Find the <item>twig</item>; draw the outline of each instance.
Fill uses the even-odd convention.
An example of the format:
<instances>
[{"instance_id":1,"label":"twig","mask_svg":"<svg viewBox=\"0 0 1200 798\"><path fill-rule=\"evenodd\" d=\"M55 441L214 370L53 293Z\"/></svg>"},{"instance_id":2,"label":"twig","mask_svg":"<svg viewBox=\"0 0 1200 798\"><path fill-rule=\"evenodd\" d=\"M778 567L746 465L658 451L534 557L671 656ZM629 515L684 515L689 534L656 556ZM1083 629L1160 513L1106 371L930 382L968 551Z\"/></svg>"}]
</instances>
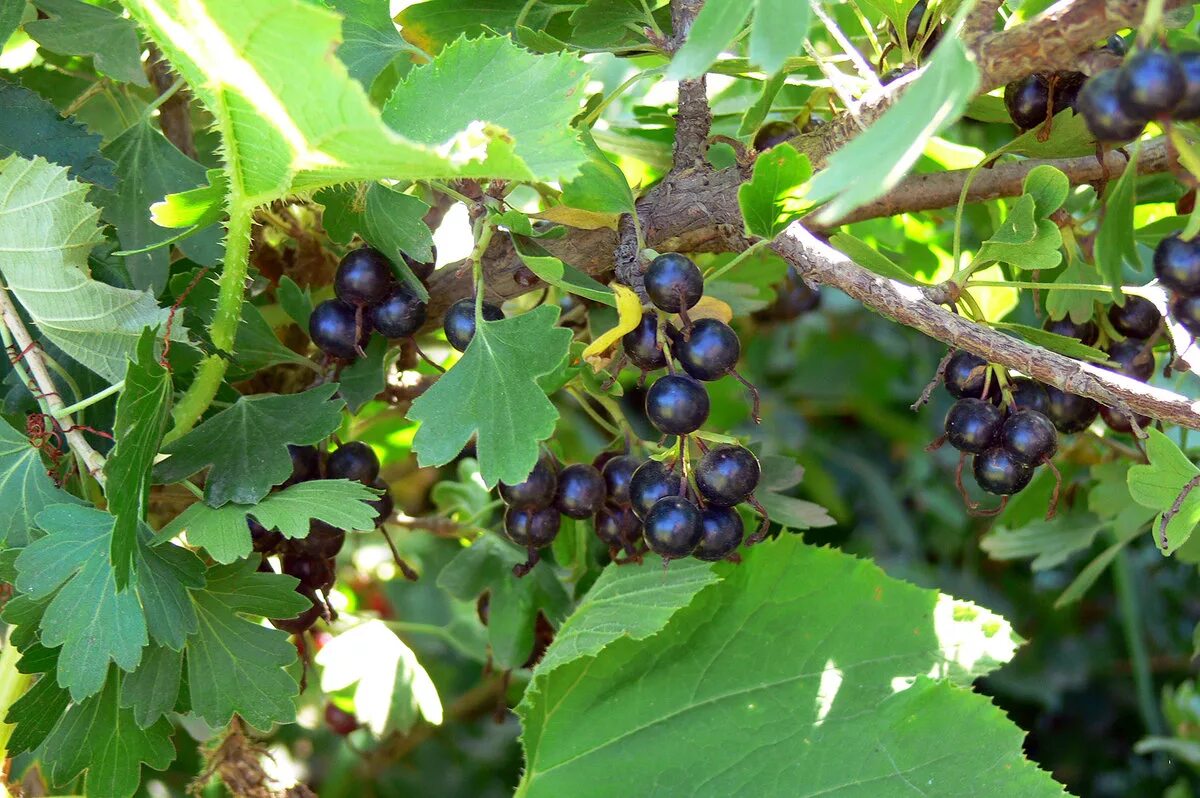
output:
<instances>
[{"instance_id":1,"label":"twig","mask_svg":"<svg viewBox=\"0 0 1200 798\"><path fill-rule=\"evenodd\" d=\"M1160 525L1160 543L1163 550L1167 549L1169 545L1167 530L1170 521L1179 514L1186 499L1200 484L1200 474L1192 478L1181 490L1170 508L1163 514Z\"/></svg>"},{"instance_id":2,"label":"twig","mask_svg":"<svg viewBox=\"0 0 1200 798\"><path fill-rule=\"evenodd\" d=\"M942 358L937 366L933 377L923 390L919 397L909 408L915 412L920 410L923 406L929 402L934 391L944 378L945 371L948 364L954 353L954 350L949 350Z\"/></svg>"}]
</instances>

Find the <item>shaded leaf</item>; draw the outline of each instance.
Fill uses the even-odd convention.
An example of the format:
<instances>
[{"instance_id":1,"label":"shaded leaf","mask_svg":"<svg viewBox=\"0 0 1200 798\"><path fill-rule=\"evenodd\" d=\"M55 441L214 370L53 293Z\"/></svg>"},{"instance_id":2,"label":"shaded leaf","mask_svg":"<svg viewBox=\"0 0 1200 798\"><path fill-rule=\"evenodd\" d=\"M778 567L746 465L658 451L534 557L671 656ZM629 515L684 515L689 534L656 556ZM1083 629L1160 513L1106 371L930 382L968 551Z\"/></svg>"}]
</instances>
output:
<instances>
[{"instance_id":1,"label":"shaded leaf","mask_svg":"<svg viewBox=\"0 0 1200 798\"><path fill-rule=\"evenodd\" d=\"M135 721L140 728L149 728L176 707L181 689L183 655L182 651L174 651L164 646L152 646L147 650L139 667L123 679L122 686L121 704L132 711Z\"/></svg>"},{"instance_id":2,"label":"shaded leaf","mask_svg":"<svg viewBox=\"0 0 1200 798\"><path fill-rule=\"evenodd\" d=\"M29 540L31 528L38 513L50 505L78 503L78 499L57 487L48 475L40 454L30 443L27 437L0 418L0 542L13 546L24 546Z\"/></svg>"},{"instance_id":3,"label":"shaded leaf","mask_svg":"<svg viewBox=\"0 0 1200 798\"><path fill-rule=\"evenodd\" d=\"M40 156L61 166L69 167L74 177L108 188L116 186L115 165L101 154L101 138L70 118L61 117L56 108L35 92L4 80L0 80L0 105L5 112L0 118L0 159L14 153L30 159ZM23 10L23 2L18 9Z\"/></svg>"},{"instance_id":4,"label":"shaded leaf","mask_svg":"<svg viewBox=\"0 0 1200 798\"><path fill-rule=\"evenodd\" d=\"M342 41L337 50L337 55L345 64L351 77L360 82L368 91L378 75L399 58L416 52L402 37L388 14L388 5L370 0L331 0L331 5L343 15L342 30Z\"/></svg>"},{"instance_id":5,"label":"shaded leaf","mask_svg":"<svg viewBox=\"0 0 1200 798\"><path fill-rule=\"evenodd\" d=\"M1130 494L1135 502L1145 507L1160 511L1153 525L1155 541L1164 555L1172 554L1187 542L1200 519L1200 490L1192 490L1182 501L1177 511L1167 524L1165 545L1161 539L1163 514L1171 510L1187 485L1200 474L1200 468L1193 464L1172 440L1160 431L1150 428L1145 443L1148 464L1130 466L1128 473L1128 483Z\"/></svg>"},{"instance_id":6,"label":"shaded leaf","mask_svg":"<svg viewBox=\"0 0 1200 798\"><path fill-rule=\"evenodd\" d=\"M140 48L136 27L132 21L105 7L74 0L33 0L34 4L50 17L29 22L24 27L26 33L45 48L62 54L92 56L98 70L117 80L141 86L148 86L149 82L141 65Z\"/></svg>"},{"instance_id":7,"label":"shaded leaf","mask_svg":"<svg viewBox=\"0 0 1200 798\"><path fill-rule=\"evenodd\" d=\"M812 171L808 157L799 153L787 142L760 155L755 161L752 178L739 187L738 198L748 234L768 239L772 239L805 213L813 204L805 200Z\"/></svg>"},{"instance_id":8,"label":"shaded leaf","mask_svg":"<svg viewBox=\"0 0 1200 798\"><path fill-rule=\"evenodd\" d=\"M512 238L514 248L524 264L540 279L565 291L611 306L616 306L615 294L612 289L552 255L532 239L514 234Z\"/></svg>"}]
</instances>

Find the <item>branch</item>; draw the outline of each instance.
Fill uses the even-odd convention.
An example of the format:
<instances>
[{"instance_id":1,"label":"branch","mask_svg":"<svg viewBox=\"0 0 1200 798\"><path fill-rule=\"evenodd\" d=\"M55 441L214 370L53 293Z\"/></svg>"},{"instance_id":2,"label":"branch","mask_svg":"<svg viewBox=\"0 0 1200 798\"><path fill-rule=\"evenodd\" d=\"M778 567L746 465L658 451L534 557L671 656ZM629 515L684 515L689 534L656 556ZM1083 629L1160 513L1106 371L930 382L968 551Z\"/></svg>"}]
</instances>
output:
<instances>
[{"instance_id":1,"label":"branch","mask_svg":"<svg viewBox=\"0 0 1200 798\"><path fill-rule=\"evenodd\" d=\"M197 159L190 114L190 93L185 85L173 96L164 102L159 108L159 123L165 137L183 153L193 160ZM146 70L158 94L162 95L172 86L177 78L170 66L154 43L148 45L148 56Z\"/></svg>"},{"instance_id":2,"label":"branch","mask_svg":"<svg viewBox=\"0 0 1200 798\"><path fill-rule=\"evenodd\" d=\"M712 118L706 95L706 77L702 75L695 79L686 79L679 82L674 150L674 169L678 171L704 164ZM671 48L674 53L682 46L702 5L704 0L671 0L671 11L674 34Z\"/></svg>"}]
</instances>

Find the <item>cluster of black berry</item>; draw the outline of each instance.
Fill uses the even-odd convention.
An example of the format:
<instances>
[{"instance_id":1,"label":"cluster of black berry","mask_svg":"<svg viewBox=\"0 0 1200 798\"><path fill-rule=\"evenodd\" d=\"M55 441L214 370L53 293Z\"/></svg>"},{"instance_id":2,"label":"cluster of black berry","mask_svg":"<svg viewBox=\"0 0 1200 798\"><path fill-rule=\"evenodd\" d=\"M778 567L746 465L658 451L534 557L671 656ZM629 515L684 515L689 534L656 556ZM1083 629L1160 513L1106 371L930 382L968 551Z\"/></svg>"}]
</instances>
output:
<instances>
[{"instance_id":1,"label":"cluster of black berry","mask_svg":"<svg viewBox=\"0 0 1200 798\"><path fill-rule=\"evenodd\" d=\"M1170 294L1169 308L1171 315L1193 338L1200 337L1200 238L1185 240L1179 235L1173 235L1163 239L1156 247L1153 260L1155 274Z\"/></svg>"},{"instance_id":2,"label":"cluster of black berry","mask_svg":"<svg viewBox=\"0 0 1200 798\"><path fill-rule=\"evenodd\" d=\"M346 532L317 519L310 520L309 534L305 538L287 539L277 530L267 530L253 518L247 517L248 523L255 551L263 556L260 570L274 572L269 556L279 555L282 572L300 580L296 590L311 601L312 606L298 616L288 619L272 619L271 623L278 628L293 634L303 633L321 617L331 619L335 616L328 602L328 591L333 587L336 571L336 556L344 545ZM324 458L316 447L289 445L293 466L292 474L278 489L316 479L345 479L359 482L382 491L382 495L371 503L376 512L376 525L382 524L392 513L394 504L386 483L379 478L380 464L373 450L364 443L350 442L341 446Z\"/></svg>"},{"instance_id":3,"label":"cluster of black berry","mask_svg":"<svg viewBox=\"0 0 1200 798\"><path fill-rule=\"evenodd\" d=\"M408 285L397 280L390 261L378 250L365 246L348 253L340 262L334 278L335 299L325 301L314 307L309 320L309 335L314 344L330 357L350 362L363 354L363 349L374 330L391 340L407 339L419 330L426 318L426 305ZM433 263L417 264L405 256L406 262L418 278L424 280L432 273Z\"/></svg>"},{"instance_id":4,"label":"cluster of black berry","mask_svg":"<svg viewBox=\"0 0 1200 798\"><path fill-rule=\"evenodd\" d=\"M1077 112L1080 93L1087 79L1083 73L1076 71L1059 71L1051 73L1034 73L1010 83L1005 87L1004 100L1006 108L1014 124L1022 130L1029 130L1047 122L1055 115L1068 108ZM1102 49L1118 57L1126 54L1125 40L1114 34L1106 42Z\"/></svg>"},{"instance_id":5,"label":"cluster of black berry","mask_svg":"<svg viewBox=\"0 0 1200 798\"><path fill-rule=\"evenodd\" d=\"M1189 120L1200 117L1200 52L1175 53L1164 49L1145 49L1130 57L1119 68L1102 72L1088 79L1079 94L1077 108L1084 117L1089 131L1099 142L1121 142L1136 138L1149 121Z\"/></svg>"}]
</instances>

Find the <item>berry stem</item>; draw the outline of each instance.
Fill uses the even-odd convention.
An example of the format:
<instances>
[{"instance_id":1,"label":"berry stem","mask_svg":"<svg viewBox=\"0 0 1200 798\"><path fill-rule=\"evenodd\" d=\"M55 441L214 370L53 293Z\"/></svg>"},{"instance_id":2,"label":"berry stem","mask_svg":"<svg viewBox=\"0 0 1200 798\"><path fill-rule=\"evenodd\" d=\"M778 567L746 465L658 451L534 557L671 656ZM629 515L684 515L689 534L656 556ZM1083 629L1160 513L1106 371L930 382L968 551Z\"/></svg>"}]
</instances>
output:
<instances>
[{"instance_id":1,"label":"berry stem","mask_svg":"<svg viewBox=\"0 0 1200 798\"><path fill-rule=\"evenodd\" d=\"M68 416L91 406L124 389L126 381L122 380L104 389L69 406L56 410L53 414L56 419Z\"/></svg>"},{"instance_id":2,"label":"berry stem","mask_svg":"<svg viewBox=\"0 0 1200 798\"><path fill-rule=\"evenodd\" d=\"M1066 290L1089 291L1111 294L1112 290L1111 286L1096 284L1068 283L1043 283L1027 281L1005 281L971 280L963 286L965 290L972 287L985 288L1023 288L1039 290ZM1122 287L1122 292L1128 295L1144 295L1143 289L1136 287Z\"/></svg>"},{"instance_id":3,"label":"berry stem","mask_svg":"<svg viewBox=\"0 0 1200 798\"><path fill-rule=\"evenodd\" d=\"M756 253L763 248L770 244L770 240L765 239L761 239L740 253L726 264L711 271L705 275L705 282L706 284L717 279Z\"/></svg>"},{"instance_id":4,"label":"berry stem","mask_svg":"<svg viewBox=\"0 0 1200 798\"><path fill-rule=\"evenodd\" d=\"M483 310L484 279L483 274L482 260L494 233L495 228L488 217L484 216L477 222L476 244L470 255L470 261L472 265L476 295L475 301L476 330L484 323Z\"/></svg>"},{"instance_id":5,"label":"berry stem","mask_svg":"<svg viewBox=\"0 0 1200 798\"><path fill-rule=\"evenodd\" d=\"M970 187L982 168L1004 153L1013 144L1010 142L985 155L965 176L956 207L952 257L952 261L955 269L959 269L961 257L962 220ZM951 277L952 281L959 282L963 276L960 271ZM969 264L967 269L972 268Z\"/></svg>"}]
</instances>

